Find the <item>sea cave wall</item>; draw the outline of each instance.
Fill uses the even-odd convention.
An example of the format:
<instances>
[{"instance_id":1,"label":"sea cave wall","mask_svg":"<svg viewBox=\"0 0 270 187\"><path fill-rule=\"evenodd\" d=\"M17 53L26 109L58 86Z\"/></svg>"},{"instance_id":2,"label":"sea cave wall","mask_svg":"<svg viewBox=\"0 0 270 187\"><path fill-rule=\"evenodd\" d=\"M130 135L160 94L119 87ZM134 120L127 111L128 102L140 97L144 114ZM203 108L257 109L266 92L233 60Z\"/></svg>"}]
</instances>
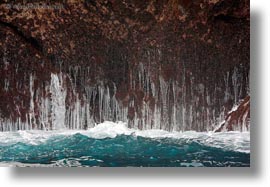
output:
<instances>
[{"instance_id":1,"label":"sea cave wall","mask_svg":"<svg viewBox=\"0 0 270 187\"><path fill-rule=\"evenodd\" d=\"M38 0L30 1L24 0L10 1L4 0L0 5L0 131L39 129L86 129L106 120L115 121L125 121L130 128L147 129L162 129L170 131L185 131L189 130L202 131L224 131L233 130L248 131L250 127L249 96L250 46L250 12L248 0L237 1L231 0L150 0L146 1L130 0L106 0L96 1L92 0L42 1ZM231 111L237 106L243 106L248 101L247 107L238 114L234 109L234 119L231 123Z\"/></svg>"}]
</instances>

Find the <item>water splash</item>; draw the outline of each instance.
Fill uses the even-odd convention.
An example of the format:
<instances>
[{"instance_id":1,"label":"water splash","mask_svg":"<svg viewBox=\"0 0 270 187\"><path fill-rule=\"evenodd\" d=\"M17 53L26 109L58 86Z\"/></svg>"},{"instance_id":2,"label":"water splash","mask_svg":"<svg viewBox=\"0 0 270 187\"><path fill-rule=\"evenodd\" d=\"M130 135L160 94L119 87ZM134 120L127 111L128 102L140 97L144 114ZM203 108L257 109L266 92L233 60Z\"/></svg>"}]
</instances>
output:
<instances>
[{"instance_id":1,"label":"water splash","mask_svg":"<svg viewBox=\"0 0 270 187\"><path fill-rule=\"evenodd\" d=\"M79 130L36 131L0 132L0 166L15 166L24 167L29 166L33 167L90 166L158 166L170 167L174 166L181 167L189 166L196 167L206 166L211 167L229 166L232 167L243 166L248 167L250 164L250 134L237 132L213 133L200 133L192 131L180 133L161 130L148 130L144 131L127 128L127 123L121 123L105 122L85 131Z\"/></svg>"},{"instance_id":2,"label":"water splash","mask_svg":"<svg viewBox=\"0 0 270 187\"><path fill-rule=\"evenodd\" d=\"M156 63L164 60L162 51L158 49L148 49L144 53L140 62L127 70L128 74L119 82L117 80L108 80L102 76L107 75L93 75L90 65L83 68L79 65L70 66L65 63L59 63L60 70L50 74L48 81L41 81L35 73L23 76L23 81L16 82L16 89L27 88L30 93L25 95L30 99L24 99L18 104L12 105L15 114L11 115L2 115L0 118L0 129L3 131L9 131L39 129L53 130L60 129L86 129L104 121L122 121L127 122L130 128L145 129L161 129L169 131L187 131L191 130L200 131L212 131L224 121L226 116L233 106L243 99L249 92L249 75L245 67L240 66L217 74L213 77L207 75L201 78L202 70L197 67L189 67L189 64L182 61L172 64L161 63L157 65ZM13 85L10 86L10 77L5 77L2 81L3 89L8 93ZM240 128L232 129L237 130L248 131L249 121L248 116L245 116ZM119 60L127 60L124 54ZM173 66L177 66L178 72L174 72Z\"/></svg>"}]
</instances>

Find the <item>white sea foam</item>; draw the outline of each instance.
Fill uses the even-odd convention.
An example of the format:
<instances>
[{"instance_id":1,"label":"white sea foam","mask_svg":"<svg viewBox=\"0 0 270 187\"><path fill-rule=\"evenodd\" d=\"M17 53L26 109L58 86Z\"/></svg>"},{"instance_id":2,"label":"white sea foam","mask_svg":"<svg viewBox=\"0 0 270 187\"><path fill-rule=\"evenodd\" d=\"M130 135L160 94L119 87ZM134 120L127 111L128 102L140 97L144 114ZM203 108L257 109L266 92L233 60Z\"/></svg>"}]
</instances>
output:
<instances>
[{"instance_id":1,"label":"white sea foam","mask_svg":"<svg viewBox=\"0 0 270 187\"><path fill-rule=\"evenodd\" d=\"M250 151L250 132L221 132L217 133L209 132L196 132L192 131L180 132L170 132L162 130L155 129L149 130L140 130L127 128L127 124L122 122L118 122L116 123L107 121L97 125L93 128L86 130L66 130L44 131L39 130L10 132L0 132L0 146L14 144L20 142L28 144L37 145L46 142L50 138L57 136L71 136L78 133L95 139L114 138L118 135L127 135L138 136L155 139L167 138L178 139L190 140L208 146L226 149L227 150L249 153Z\"/></svg>"}]
</instances>

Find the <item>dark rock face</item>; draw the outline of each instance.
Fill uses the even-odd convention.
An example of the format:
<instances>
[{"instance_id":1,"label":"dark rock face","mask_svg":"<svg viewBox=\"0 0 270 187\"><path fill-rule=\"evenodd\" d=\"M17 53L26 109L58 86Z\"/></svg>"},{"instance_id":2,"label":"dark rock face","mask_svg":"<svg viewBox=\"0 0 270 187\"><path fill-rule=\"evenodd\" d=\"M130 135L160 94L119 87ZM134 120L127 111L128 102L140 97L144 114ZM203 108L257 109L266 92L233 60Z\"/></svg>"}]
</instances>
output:
<instances>
[{"instance_id":1,"label":"dark rock face","mask_svg":"<svg viewBox=\"0 0 270 187\"><path fill-rule=\"evenodd\" d=\"M250 127L250 96L247 96L246 98L242 100L238 106L236 106L229 112L228 113L225 119L215 131L215 132L228 131L232 131L236 130L241 131L248 131Z\"/></svg>"},{"instance_id":2,"label":"dark rock face","mask_svg":"<svg viewBox=\"0 0 270 187\"><path fill-rule=\"evenodd\" d=\"M203 131L212 130L224 120L227 114L235 104L249 95L249 37L249 1L219 0L206 0L190 1L186 0L136 1L110 0L94 1L90 0L72 1L58 1L50 2L37 0L33 1L18 0L15 4L5 0L0 6L0 130L74 128L86 128L105 120L120 120L128 122L129 127L143 129L158 128L171 131L190 130ZM226 130L234 130L233 127Z\"/></svg>"}]
</instances>

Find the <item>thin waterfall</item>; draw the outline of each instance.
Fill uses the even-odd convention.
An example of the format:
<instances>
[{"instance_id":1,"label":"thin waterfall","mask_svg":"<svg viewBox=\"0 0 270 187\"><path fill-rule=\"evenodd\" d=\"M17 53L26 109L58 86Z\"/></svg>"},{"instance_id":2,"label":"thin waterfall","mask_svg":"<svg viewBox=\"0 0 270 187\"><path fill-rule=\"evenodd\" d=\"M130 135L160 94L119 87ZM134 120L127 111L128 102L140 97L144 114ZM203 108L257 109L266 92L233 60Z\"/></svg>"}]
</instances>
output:
<instances>
[{"instance_id":1,"label":"thin waterfall","mask_svg":"<svg viewBox=\"0 0 270 187\"><path fill-rule=\"evenodd\" d=\"M185 131L189 130L202 131L207 131L212 130L225 119L228 110L221 105L232 99L232 106L238 103L241 99L241 95L244 91L246 79L240 69L235 68L220 75L221 79L220 84L210 85L196 82L197 78L188 72L184 67L179 74L176 79L165 79L161 72L157 72L154 76L149 62L147 66L142 63L138 64L137 68L131 71L128 79L130 92L123 99L119 99L117 95L120 91L114 82L111 87L104 81L99 81L93 84L86 84L89 71L82 71L80 67L69 67L69 73L60 72L56 73L51 73L50 80L43 88L36 86L37 75L31 74L29 78L29 108L25 117L19 115L15 119L11 118L0 118L0 126L2 131L26 130L39 129L47 130L66 129L85 129L94 127L98 123L105 121L120 121L127 122L130 128L145 129L163 129L169 131ZM247 131L246 125L242 125L235 130ZM240 124L245 124L249 122L246 114ZM78 90L78 85L83 86L83 91ZM157 50L158 56L152 58L159 58L160 52ZM8 89L8 83L6 83L4 88ZM20 111L19 106L15 110Z\"/></svg>"}]
</instances>

